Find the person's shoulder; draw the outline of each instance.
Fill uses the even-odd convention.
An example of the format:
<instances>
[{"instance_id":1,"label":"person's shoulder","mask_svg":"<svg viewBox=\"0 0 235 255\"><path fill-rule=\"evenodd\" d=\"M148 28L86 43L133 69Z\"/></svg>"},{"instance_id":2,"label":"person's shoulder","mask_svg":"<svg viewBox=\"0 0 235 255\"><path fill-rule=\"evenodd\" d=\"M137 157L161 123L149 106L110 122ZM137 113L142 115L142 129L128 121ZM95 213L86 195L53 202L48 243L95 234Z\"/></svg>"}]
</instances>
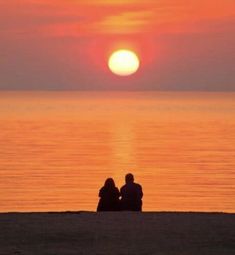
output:
<instances>
[{"instance_id":1,"label":"person's shoulder","mask_svg":"<svg viewBox=\"0 0 235 255\"><path fill-rule=\"evenodd\" d=\"M119 189L122 190L126 188L126 184L124 185Z\"/></svg>"},{"instance_id":2,"label":"person's shoulder","mask_svg":"<svg viewBox=\"0 0 235 255\"><path fill-rule=\"evenodd\" d=\"M104 187L100 188L99 192L99 196L102 197L104 195L105 191Z\"/></svg>"},{"instance_id":3,"label":"person's shoulder","mask_svg":"<svg viewBox=\"0 0 235 255\"><path fill-rule=\"evenodd\" d=\"M105 187L104 186L100 188L100 192L104 192L105 191Z\"/></svg>"},{"instance_id":4,"label":"person's shoulder","mask_svg":"<svg viewBox=\"0 0 235 255\"><path fill-rule=\"evenodd\" d=\"M135 182L135 186L141 189L142 189L142 186L140 184L136 183Z\"/></svg>"},{"instance_id":5,"label":"person's shoulder","mask_svg":"<svg viewBox=\"0 0 235 255\"><path fill-rule=\"evenodd\" d=\"M119 191L118 187L115 187L114 190L118 192L119 192Z\"/></svg>"}]
</instances>

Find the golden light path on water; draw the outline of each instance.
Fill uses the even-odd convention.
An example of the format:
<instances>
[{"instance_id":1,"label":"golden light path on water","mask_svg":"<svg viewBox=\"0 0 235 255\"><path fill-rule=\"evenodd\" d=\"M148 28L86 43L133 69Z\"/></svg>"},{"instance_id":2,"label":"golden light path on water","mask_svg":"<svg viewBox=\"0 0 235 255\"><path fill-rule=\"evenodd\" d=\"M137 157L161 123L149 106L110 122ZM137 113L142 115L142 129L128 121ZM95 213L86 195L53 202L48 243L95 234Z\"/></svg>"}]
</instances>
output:
<instances>
[{"instance_id":1,"label":"golden light path on water","mask_svg":"<svg viewBox=\"0 0 235 255\"><path fill-rule=\"evenodd\" d=\"M235 93L179 93L127 92L123 93L85 92L33 92L1 92L0 97L0 211L42 211L95 210L98 200L98 191L107 177L113 177L119 188L124 182L124 177L127 172L131 172L135 175L136 181L142 184L144 192L144 211L216 211L235 212Z\"/></svg>"}]
</instances>

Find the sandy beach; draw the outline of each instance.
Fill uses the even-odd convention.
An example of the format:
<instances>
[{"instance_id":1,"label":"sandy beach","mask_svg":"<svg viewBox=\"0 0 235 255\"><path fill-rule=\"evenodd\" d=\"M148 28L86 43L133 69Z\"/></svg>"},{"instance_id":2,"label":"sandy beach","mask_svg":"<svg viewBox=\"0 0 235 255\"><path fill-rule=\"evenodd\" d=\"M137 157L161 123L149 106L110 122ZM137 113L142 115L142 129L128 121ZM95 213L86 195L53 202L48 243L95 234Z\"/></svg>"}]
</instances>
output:
<instances>
[{"instance_id":1,"label":"sandy beach","mask_svg":"<svg viewBox=\"0 0 235 255\"><path fill-rule=\"evenodd\" d=\"M134 213L130 212L114 213L74 212L65 212L63 213L4 213L0 214L0 255L11 255L15 254L30 255L68 255L72 254L81 255L95 255L118 254L123 255L132 254L149 255L153 254L160 255L235 255L235 214L211 213L174 213L160 212Z\"/></svg>"}]
</instances>

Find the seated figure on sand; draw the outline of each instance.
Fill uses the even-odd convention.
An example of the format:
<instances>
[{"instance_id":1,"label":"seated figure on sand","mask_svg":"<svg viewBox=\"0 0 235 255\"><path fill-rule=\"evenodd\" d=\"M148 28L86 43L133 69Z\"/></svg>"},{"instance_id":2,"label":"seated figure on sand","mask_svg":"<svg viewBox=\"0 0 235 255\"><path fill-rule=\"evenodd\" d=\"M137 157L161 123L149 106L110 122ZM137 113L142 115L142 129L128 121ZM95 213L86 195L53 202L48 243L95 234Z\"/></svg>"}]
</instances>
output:
<instances>
[{"instance_id":1,"label":"seated figure on sand","mask_svg":"<svg viewBox=\"0 0 235 255\"><path fill-rule=\"evenodd\" d=\"M130 174L127 174L125 178L126 184L122 187L120 191L121 195L121 210L124 211L142 211L142 200L143 194L141 185L138 184L134 182L134 178L133 174L129 173Z\"/></svg>"},{"instance_id":2,"label":"seated figure on sand","mask_svg":"<svg viewBox=\"0 0 235 255\"><path fill-rule=\"evenodd\" d=\"M106 179L104 186L100 189L99 194L100 199L98 204L97 211L116 211L120 210L120 206L119 205L120 201L119 200L120 194L119 190L115 185L115 183L113 179L111 178L107 178L109 179Z\"/></svg>"}]
</instances>

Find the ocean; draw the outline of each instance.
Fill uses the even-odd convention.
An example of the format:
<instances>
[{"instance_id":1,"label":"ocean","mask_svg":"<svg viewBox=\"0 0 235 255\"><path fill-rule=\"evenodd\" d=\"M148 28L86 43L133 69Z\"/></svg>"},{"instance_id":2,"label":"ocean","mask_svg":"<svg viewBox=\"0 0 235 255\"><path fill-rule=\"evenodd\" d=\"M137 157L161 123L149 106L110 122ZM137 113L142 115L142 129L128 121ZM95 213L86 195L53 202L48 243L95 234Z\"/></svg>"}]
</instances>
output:
<instances>
[{"instance_id":1,"label":"ocean","mask_svg":"<svg viewBox=\"0 0 235 255\"><path fill-rule=\"evenodd\" d=\"M143 203L143 211L210 211L235 212L235 93L207 92L41 92L16 92L0 92L0 212L21 211L78 211L82 210L95 211L98 201L98 193L106 178L112 177L119 188L124 184L125 174L131 172L135 177L135 181L141 184L144 192Z\"/></svg>"}]
</instances>

